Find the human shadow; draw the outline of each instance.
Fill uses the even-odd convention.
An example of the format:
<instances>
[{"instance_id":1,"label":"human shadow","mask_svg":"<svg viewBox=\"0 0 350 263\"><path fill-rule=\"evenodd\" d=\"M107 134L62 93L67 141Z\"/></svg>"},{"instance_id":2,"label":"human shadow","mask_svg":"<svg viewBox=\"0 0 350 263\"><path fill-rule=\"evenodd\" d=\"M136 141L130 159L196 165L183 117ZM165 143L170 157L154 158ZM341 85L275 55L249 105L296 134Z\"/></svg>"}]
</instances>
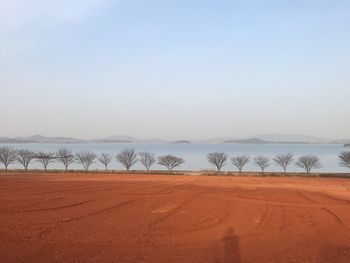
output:
<instances>
[{"instance_id":1,"label":"human shadow","mask_svg":"<svg viewBox=\"0 0 350 263\"><path fill-rule=\"evenodd\" d=\"M350 245L346 245L342 244L344 245L328 245L323 247L319 254L319 258L318 258L317 262L324 263L331 263L335 262L340 263L349 263L350 261Z\"/></svg>"},{"instance_id":2,"label":"human shadow","mask_svg":"<svg viewBox=\"0 0 350 263\"><path fill-rule=\"evenodd\" d=\"M237 235L236 236L234 230L231 226L230 228L228 228L222 240L224 244L224 263L238 263L242 260L240 258L239 245L239 239Z\"/></svg>"}]
</instances>

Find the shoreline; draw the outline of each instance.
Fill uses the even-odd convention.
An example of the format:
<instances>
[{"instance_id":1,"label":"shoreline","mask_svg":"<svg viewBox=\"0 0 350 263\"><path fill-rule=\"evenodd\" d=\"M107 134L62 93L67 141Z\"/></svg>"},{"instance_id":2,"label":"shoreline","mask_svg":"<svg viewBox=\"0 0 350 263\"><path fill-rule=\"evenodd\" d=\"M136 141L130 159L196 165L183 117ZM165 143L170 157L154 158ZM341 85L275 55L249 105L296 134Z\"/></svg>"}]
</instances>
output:
<instances>
[{"instance_id":1,"label":"shoreline","mask_svg":"<svg viewBox=\"0 0 350 263\"><path fill-rule=\"evenodd\" d=\"M249 171L240 173L233 171L222 171L219 173L216 171L187 171L183 170L173 171L166 171L152 170L148 172L143 170L132 170L128 171L124 170L110 170L106 171L100 170L89 170L87 173L83 170L70 170L66 171L62 170L47 170L47 171L36 169L20 170L14 169L10 169L6 172L4 169L0 169L0 175L27 174L33 175L37 174L54 175L74 174L79 175L113 175L152 175L169 176L173 175L182 176L216 176L223 177L221 176L230 177L260 177L264 178L269 177L275 177L288 178L292 177L313 178L341 178L350 179L350 173L332 173L326 172L322 173L316 172L312 172L308 174L303 172L263 172L265 173L257 172L253 172Z\"/></svg>"}]
</instances>

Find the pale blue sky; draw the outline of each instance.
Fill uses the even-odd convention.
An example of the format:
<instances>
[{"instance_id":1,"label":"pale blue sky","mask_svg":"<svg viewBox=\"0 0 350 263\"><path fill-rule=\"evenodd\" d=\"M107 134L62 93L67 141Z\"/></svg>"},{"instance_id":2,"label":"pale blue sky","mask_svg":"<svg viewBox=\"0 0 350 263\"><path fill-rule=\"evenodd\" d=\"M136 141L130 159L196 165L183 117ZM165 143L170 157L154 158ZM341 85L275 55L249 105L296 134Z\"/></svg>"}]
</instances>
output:
<instances>
[{"instance_id":1,"label":"pale blue sky","mask_svg":"<svg viewBox=\"0 0 350 263\"><path fill-rule=\"evenodd\" d=\"M22 136L35 134L88 138L103 137L115 134L125 134L145 138L200 139L214 137L236 137L262 133L307 134L335 138L350 137L350 1L282 0L269 1L259 0L206 1L182 0L166 1L122 0L118 1L76 0L0 0L1 5L0 88L0 136Z\"/></svg>"}]
</instances>

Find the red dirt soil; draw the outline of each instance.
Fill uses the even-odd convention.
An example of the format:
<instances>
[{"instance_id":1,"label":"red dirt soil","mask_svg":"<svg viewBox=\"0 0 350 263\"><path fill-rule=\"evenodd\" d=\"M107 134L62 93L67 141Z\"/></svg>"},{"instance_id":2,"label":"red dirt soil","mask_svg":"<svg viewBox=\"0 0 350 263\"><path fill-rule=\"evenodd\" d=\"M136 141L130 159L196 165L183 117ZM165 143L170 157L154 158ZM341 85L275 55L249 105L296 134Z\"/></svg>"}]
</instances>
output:
<instances>
[{"instance_id":1,"label":"red dirt soil","mask_svg":"<svg viewBox=\"0 0 350 263\"><path fill-rule=\"evenodd\" d=\"M309 178L291 177L286 178L268 177L190 176L156 175L61 174L9 173L1 172L0 177L0 262L148 262L152 263L187 262L213 263L226 262L325 262L350 263L350 179Z\"/></svg>"}]
</instances>

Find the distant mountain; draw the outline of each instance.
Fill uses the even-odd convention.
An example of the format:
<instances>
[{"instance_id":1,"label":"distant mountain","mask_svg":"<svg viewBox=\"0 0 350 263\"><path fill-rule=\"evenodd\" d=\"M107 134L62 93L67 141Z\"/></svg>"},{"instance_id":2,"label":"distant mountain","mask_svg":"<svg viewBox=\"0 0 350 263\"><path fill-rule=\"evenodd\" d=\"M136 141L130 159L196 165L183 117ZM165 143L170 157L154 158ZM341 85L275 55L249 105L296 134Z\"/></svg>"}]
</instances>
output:
<instances>
[{"instance_id":1,"label":"distant mountain","mask_svg":"<svg viewBox=\"0 0 350 263\"><path fill-rule=\"evenodd\" d=\"M255 143L259 144L268 143L295 144L321 143L336 144L341 144L350 143L349 139L334 140L327 138L313 136L307 135L302 135L280 134L256 134L258 135L235 138L217 138L211 139L194 141L197 143L204 143L208 144L217 143L250 143L254 144Z\"/></svg>"},{"instance_id":2,"label":"distant mountain","mask_svg":"<svg viewBox=\"0 0 350 263\"><path fill-rule=\"evenodd\" d=\"M306 135L302 135L282 134L259 134L254 136L246 137L247 138L255 138L267 141L274 142L298 142L300 143L304 142L313 143L324 143L332 141L330 140L332 139Z\"/></svg>"},{"instance_id":3,"label":"distant mountain","mask_svg":"<svg viewBox=\"0 0 350 263\"><path fill-rule=\"evenodd\" d=\"M216 144L223 143L225 141L233 140L236 138L222 137L217 137L219 138L214 138L202 140L196 140L192 141L192 143L207 144Z\"/></svg>"},{"instance_id":4,"label":"distant mountain","mask_svg":"<svg viewBox=\"0 0 350 263\"><path fill-rule=\"evenodd\" d=\"M0 137L0 143L22 143L22 141L20 140L18 140L14 138L4 137Z\"/></svg>"},{"instance_id":5,"label":"distant mountain","mask_svg":"<svg viewBox=\"0 0 350 263\"><path fill-rule=\"evenodd\" d=\"M176 140L172 141L159 139L140 139L125 135L116 135L104 138L86 140L67 137L49 137L41 135L35 135L27 137L16 137L12 138L8 137L0 137L0 143L161 143L174 143L178 144L191 143L214 144L223 143L257 144L278 143L292 144L299 143L297 144L318 143L343 144L350 144L350 139L344 139L336 140L306 135L295 135L273 134L260 134L255 136L236 138L216 138L205 140L196 140L192 141L186 140Z\"/></svg>"},{"instance_id":6,"label":"distant mountain","mask_svg":"<svg viewBox=\"0 0 350 263\"><path fill-rule=\"evenodd\" d=\"M331 141L331 143L338 144L350 144L350 139L338 139L340 140L335 140Z\"/></svg>"},{"instance_id":7,"label":"distant mountain","mask_svg":"<svg viewBox=\"0 0 350 263\"><path fill-rule=\"evenodd\" d=\"M271 142L263 140L256 138L253 138L249 139L243 139L227 140L222 142L224 143L228 143L245 144L266 144L271 143Z\"/></svg>"},{"instance_id":8,"label":"distant mountain","mask_svg":"<svg viewBox=\"0 0 350 263\"><path fill-rule=\"evenodd\" d=\"M231 140L223 141L223 143L228 143L245 144L309 144L309 142L297 141L269 141L263 140L256 138L250 138L252 139L247 139Z\"/></svg>"},{"instance_id":9,"label":"distant mountain","mask_svg":"<svg viewBox=\"0 0 350 263\"><path fill-rule=\"evenodd\" d=\"M163 140L157 139L140 139L133 137L125 135L114 135L112 136L100 139L92 140L90 140L94 142L111 143L166 143L168 142Z\"/></svg>"},{"instance_id":10,"label":"distant mountain","mask_svg":"<svg viewBox=\"0 0 350 263\"><path fill-rule=\"evenodd\" d=\"M191 144L191 141L185 140L179 140L175 141L171 142L171 143L178 144Z\"/></svg>"},{"instance_id":11,"label":"distant mountain","mask_svg":"<svg viewBox=\"0 0 350 263\"><path fill-rule=\"evenodd\" d=\"M114 135L106 138L94 140L94 141L99 142L119 142L134 143L139 142L139 140L133 137L125 135Z\"/></svg>"},{"instance_id":12,"label":"distant mountain","mask_svg":"<svg viewBox=\"0 0 350 263\"><path fill-rule=\"evenodd\" d=\"M0 143L79 143L84 142L84 140L66 137L48 137L40 135L32 135L34 136L24 137L18 137L12 138L4 137L0 137Z\"/></svg>"},{"instance_id":13,"label":"distant mountain","mask_svg":"<svg viewBox=\"0 0 350 263\"><path fill-rule=\"evenodd\" d=\"M130 136L118 135L113 135L115 136L105 137L107 138L97 139L89 140L89 142L100 143L134 143L138 142L138 140Z\"/></svg>"}]
</instances>

